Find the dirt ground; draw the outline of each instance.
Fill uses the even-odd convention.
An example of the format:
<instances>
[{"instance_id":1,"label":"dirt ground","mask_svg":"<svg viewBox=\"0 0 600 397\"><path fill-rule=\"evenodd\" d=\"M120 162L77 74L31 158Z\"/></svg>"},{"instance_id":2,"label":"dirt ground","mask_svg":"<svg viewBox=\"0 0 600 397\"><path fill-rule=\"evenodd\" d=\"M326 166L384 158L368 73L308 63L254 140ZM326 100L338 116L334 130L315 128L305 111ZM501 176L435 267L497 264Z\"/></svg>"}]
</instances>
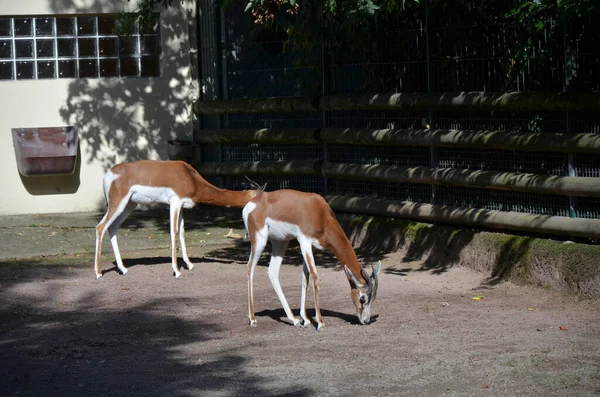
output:
<instances>
[{"instance_id":1,"label":"dirt ground","mask_svg":"<svg viewBox=\"0 0 600 397\"><path fill-rule=\"evenodd\" d=\"M249 246L207 246L190 249L196 269L183 271L182 279L174 279L166 251L124 254L129 273L123 276L114 271L109 245L105 245L104 277L95 281L91 255L61 256L34 261L2 264L0 284L0 389L3 396L248 396L344 396L348 395L451 396L592 396L600 394L600 305L538 288L488 282L485 275L455 266L442 273L421 270L420 262L405 262L403 251L384 255L378 297L373 305L374 323L360 326L355 318L345 277L330 256L318 256L324 329L294 327L288 323L266 274L267 257L261 261L255 280L258 327L250 328L247 321L246 264ZM290 247L292 257L285 259L281 274L282 286L296 314L300 293L300 255Z\"/></svg>"}]
</instances>

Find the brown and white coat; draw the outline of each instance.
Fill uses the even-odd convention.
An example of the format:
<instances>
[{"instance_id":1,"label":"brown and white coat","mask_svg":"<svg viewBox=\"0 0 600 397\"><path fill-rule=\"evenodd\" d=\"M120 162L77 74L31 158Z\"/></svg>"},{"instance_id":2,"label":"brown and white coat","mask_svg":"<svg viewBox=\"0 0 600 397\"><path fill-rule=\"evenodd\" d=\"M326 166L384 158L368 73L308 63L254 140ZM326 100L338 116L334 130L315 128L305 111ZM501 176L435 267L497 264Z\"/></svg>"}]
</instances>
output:
<instances>
[{"instance_id":1,"label":"brown and white coat","mask_svg":"<svg viewBox=\"0 0 600 397\"><path fill-rule=\"evenodd\" d=\"M322 196L293 190L279 190L272 192L263 192L250 200L243 210L242 214L251 244L251 249L248 265L248 301L250 326L256 326L253 303L253 279L256 266L268 241L272 243L273 249L268 270L270 280L288 318L296 325L300 325L300 320L294 316L283 293L279 280L279 271L287 246L292 239L298 240L304 261L302 284L300 314L303 321L302 326L311 324L306 312L306 298L310 275L313 281L317 327L320 330L324 325L320 310L319 299L319 279L311 247L331 250L342 265L351 287L351 297L356 309L358 319L361 324L369 323L371 318L370 306L376 296L381 262L374 267L370 277L363 269L348 238L343 231L330 207Z\"/></svg>"},{"instance_id":2,"label":"brown and white coat","mask_svg":"<svg viewBox=\"0 0 600 397\"><path fill-rule=\"evenodd\" d=\"M105 175L103 182L104 193L107 204L107 212L96 228L96 249L94 270L97 278L102 276L100 265L102 240L104 233L108 230L118 269L124 274L128 272L123 264L117 241L117 232L122 223L139 204L146 205L159 203L170 205L170 226L172 253L172 267L176 278L181 276L177 263L177 236L180 240L183 259L189 270L194 267L187 254L184 235L184 222L182 214L182 208L191 208L198 204L205 204L226 207L243 208L249 201L265 188L255 184L255 190L234 191L218 188L208 182L190 165L181 161L165 161L143 160L115 165Z\"/></svg>"}]
</instances>

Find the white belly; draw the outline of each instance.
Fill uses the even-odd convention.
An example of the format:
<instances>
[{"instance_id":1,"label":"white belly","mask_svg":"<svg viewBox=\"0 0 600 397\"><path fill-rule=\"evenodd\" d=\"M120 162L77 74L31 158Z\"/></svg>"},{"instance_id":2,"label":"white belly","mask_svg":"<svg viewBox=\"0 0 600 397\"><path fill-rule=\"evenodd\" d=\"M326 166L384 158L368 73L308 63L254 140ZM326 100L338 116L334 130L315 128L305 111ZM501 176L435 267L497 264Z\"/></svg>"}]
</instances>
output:
<instances>
[{"instance_id":1,"label":"white belly","mask_svg":"<svg viewBox=\"0 0 600 397\"><path fill-rule=\"evenodd\" d=\"M157 203L169 204L173 198L179 198L176 194L171 188L165 187L150 187L138 185L135 185L130 188L131 195L130 200L134 202L139 204L146 205Z\"/></svg>"},{"instance_id":2,"label":"white belly","mask_svg":"<svg viewBox=\"0 0 600 397\"><path fill-rule=\"evenodd\" d=\"M297 225L271 219L272 218L266 218L265 223L268 233L269 240L287 241L295 239L302 243L308 243L319 249L323 249L318 240L304 234Z\"/></svg>"},{"instance_id":3,"label":"white belly","mask_svg":"<svg viewBox=\"0 0 600 397\"><path fill-rule=\"evenodd\" d=\"M301 232L298 226L296 225L274 220L270 218L266 218L265 223L268 231L268 235L270 239L281 241L288 241L298 237Z\"/></svg>"}]
</instances>

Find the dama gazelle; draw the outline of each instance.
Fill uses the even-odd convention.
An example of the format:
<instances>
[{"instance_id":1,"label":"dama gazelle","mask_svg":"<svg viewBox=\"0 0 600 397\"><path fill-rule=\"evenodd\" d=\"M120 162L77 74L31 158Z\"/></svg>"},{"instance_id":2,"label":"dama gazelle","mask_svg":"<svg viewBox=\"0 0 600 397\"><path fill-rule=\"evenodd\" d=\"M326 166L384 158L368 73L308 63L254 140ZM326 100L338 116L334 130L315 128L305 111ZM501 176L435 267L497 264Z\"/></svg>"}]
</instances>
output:
<instances>
[{"instance_id":1,"label":"dama gazelle","mask_svg":"<svg viewBox=\"0 0 600 397\"><path fill-rule=\"evenodd\" d=\"M183 259L189 270L194 267L187 255L184 234L184 222L181 208L191 208L198 204L205 204L224 207L242 208L254 197L264 190L264 185L260 187L252 181L253 190L233 191L218 188L208 182L190 165L181 161L167 161L143 160L115 165L106 174L103 181L104 194L107 204L107 212L96 228L95 274L97 278L101 277L100 265L102 240L104 233L108 230L118 269L124 274L128 272L123 264L117 242L117 232L122 223L139 204L147 205L158 203L170 205L170 229L172 253L172 268L176 277L182 276L177 265L177 237L179 237Z\"/></svg>"},{"instance_id":2,"label":"dama gazelle","mask_svg":"<svg viewBox=\"0 0 600 397\"><path fill-rule=\"evenodd\" d=\"M296 325L306 326L311 324L306 312L306 301L310 275L313 281L316 321L319 330L324 326L319 304L319 279L312 251L313 246L319 249L328 249L333 252L343 267L351 288L350 294L356 309L358 319L361 324L369 324L371 317L371 304L376 296L381 262L372 267L372 274L368 275L362 267L348 238L347 238L330 207L322 196L293 190L280 190L271 192L263 192L252 199L243 209L243 218L251 245L251 250L248 263L248 295L249 321L251 326L256 326L253 299L253 279L256 266L268 241L271 241L273 249L268 270L270 280L287 316ZM292 239L297 239L304 259L300 311L302 321L293 315L282 290L279 279L279 271L287 246Z\"/></svg>"}]
</instances>

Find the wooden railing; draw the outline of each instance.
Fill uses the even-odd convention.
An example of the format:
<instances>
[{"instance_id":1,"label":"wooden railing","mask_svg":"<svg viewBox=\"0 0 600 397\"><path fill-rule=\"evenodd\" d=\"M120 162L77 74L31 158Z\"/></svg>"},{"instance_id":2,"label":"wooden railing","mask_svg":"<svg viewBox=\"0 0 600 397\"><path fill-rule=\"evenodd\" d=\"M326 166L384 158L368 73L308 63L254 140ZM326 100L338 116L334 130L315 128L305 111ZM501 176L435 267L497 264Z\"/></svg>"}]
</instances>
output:
<instances>
[{"instance_id":1,"label":"wooden railing","mask_svg":"<svg viewBox=\"0 0 600 397\"><path fill-rule=\"evenodd\" d=\"M600 134L575 133L571 134L473 130L385 129L342 129L338 128L308 129L237 129L203 130L196 139L201 144L261 143L266 144L320 144L327 143L375 146L408 146L470 148L575 153L600 153ZM263 175L309 175L348 180L459 186L582 197L600 197L600 178L544 175L508 172L474 171L465 169L331 163L323 160L268 161L229 163L201 163L196 166L206 176ZM197 115L218 115L238 113L303 112L351 110L476 110L600 111L600 93L482 93L426 94L335 95L315 97L275 98L198 102L193 105ZM600 238L600 220L538 215L523 213L393 201L361 197L327 196L328 201L334 210L411 219L426 222L440 222L486 228L516 230L525 232L596 238Z\"/></svg>"}]
</instances>

